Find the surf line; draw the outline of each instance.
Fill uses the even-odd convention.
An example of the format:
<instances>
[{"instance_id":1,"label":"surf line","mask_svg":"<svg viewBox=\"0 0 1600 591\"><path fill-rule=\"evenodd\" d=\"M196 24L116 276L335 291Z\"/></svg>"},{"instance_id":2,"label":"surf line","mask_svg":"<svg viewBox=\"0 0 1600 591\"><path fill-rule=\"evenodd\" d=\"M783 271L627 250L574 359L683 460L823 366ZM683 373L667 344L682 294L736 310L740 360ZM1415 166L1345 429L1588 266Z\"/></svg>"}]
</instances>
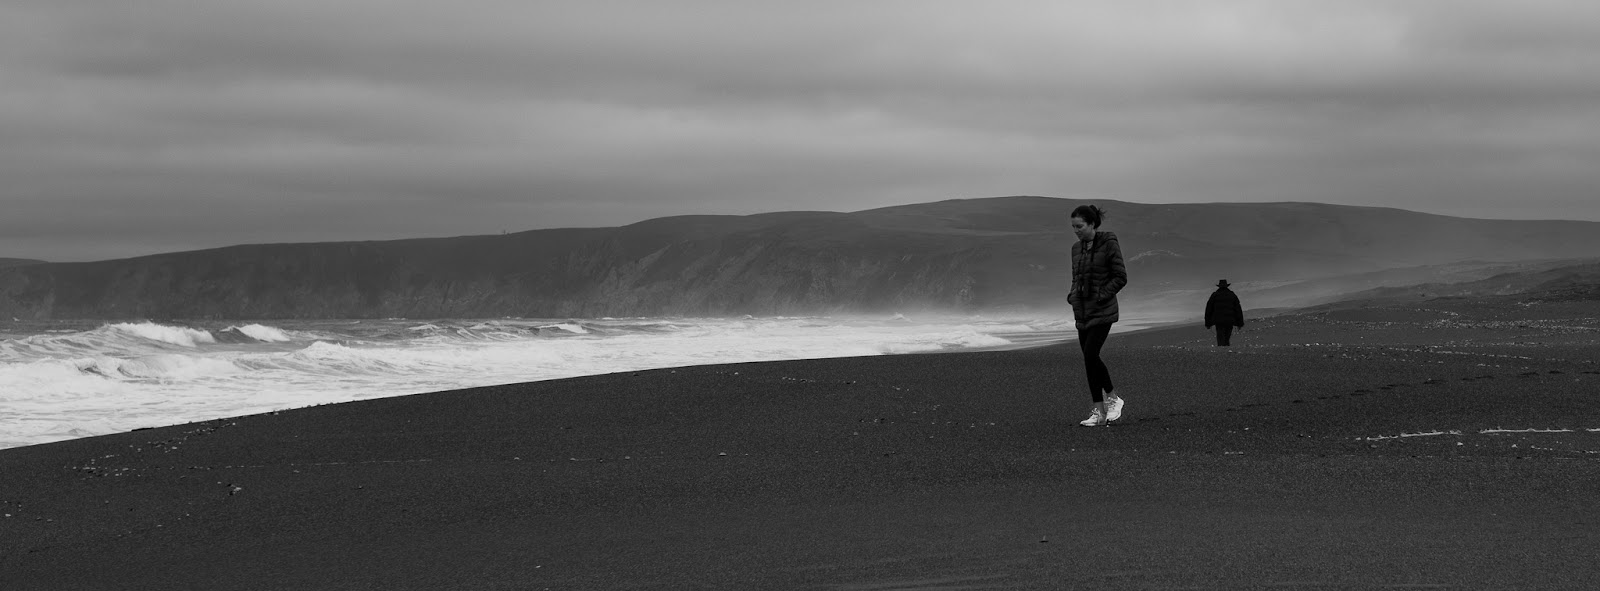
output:
<instances>
[{"instance_id":1,"label":"surf line","mask_svg":"<svg viewBox=\"0 0 1600 591\"><path fill-rule=\"evenodd\" d=\"M1446 435L1463 435L1462 430L1450 430L1446 431L1434 431L1410 433L1402 433L1395 435L1381 435L1366 437L1359 437L1355 440L1374 441L1407 438ZM1517 429L1496 428L1480 430L1475 433L1480 434L1536 433L1572 433L1576 430L1564 428L1544 429L1535 428ZM1590 432L1600 432L1600 428L1590 428L1583 431Z\"/></svg>"},{"instance_id":2,"label":"surf line","mask_svg":"<svg viewBox=\"0 0 1600 591\"><path fill-rule=\"evenodd\" d=\"M1463 433L1458 430L1452 430L1448 431L1436 431L1412 433L1403 433L1395 435L1383 435L1361 438L1357 438L1357 440L1373 441L1404 438L1433 436L1446 435L1459 435Z\"/></svg>"}]
</instances>

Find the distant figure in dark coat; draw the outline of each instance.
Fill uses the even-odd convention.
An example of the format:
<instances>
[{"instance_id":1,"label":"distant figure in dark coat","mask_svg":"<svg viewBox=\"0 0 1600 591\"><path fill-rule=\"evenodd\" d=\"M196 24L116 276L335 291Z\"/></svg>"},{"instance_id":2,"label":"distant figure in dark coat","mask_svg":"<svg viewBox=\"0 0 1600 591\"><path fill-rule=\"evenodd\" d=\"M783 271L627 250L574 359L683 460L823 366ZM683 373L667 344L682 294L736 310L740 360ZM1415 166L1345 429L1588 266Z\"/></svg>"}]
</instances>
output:
<instances>
[{"instance_id":1,"label":"distant figure in dark coat","mask_svg":"<svg viewBox=\"0 0 1600 591\"><path fill-rule=\"evenodd\" d=\"M1210 297L1206 306L1204 318L1205 327L1209 329L1215 326L1217 337L1217 346L1230 346L1230 338L1234 328L1244 326L1244 316L1240 301L1236 294L1230 290L1228 281L1224 279L1218 282L1217 289Z\"/></svg>"},{"instance_id":2,"label":"distant figure in dark coat","mask_svg":"<svg viewBox=\"0 0 1600 591\"><path fill-rule=\"evenodd\" d=\"M1105 213L1095 205L1081 205L1071 212L1071 227L1077 240L1071 248L1072 281L1067 300L1073 309L1079 344L1082 351L1093 404L1090 417L1079 423L1084 426L1102 426L1121 417L1123 399L1113 392L1114 386L1100 352L1107 340L1113 323L1119 320L1119 309L1116 295L1127 283L1126 271L1118 240L1114 233L1098 230Z\"/></svg>"}]
</instances>

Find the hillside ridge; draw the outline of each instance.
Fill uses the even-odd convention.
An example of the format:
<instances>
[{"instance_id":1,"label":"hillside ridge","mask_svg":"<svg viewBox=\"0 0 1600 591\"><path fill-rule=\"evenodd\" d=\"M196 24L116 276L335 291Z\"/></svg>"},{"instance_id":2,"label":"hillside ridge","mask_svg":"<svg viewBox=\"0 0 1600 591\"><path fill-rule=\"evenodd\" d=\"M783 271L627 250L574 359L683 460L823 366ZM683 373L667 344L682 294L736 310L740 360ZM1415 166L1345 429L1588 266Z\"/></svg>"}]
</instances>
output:
<instances>
[{"instance_id":1,"label":"hillside ridge","mask_svg":"<svg viewBox=\"0 0 1600 591\"><path fill-rule=\"evenodd\" d=\"M1600 256L1600 222L1473 220L1391 209L1303 203L1148 204L1022 196L938 201L845 213L803 211L734 216L699 215L658 218L613 228L560 228L502 234L379 241L255 244L82 263L40 263L0 268L0 316L27 318L230 318L543 317L785 315L893 312L930 310L972 312L1063 308L1070 269L1068 217L1073 206L1093 202L1109 210L1104 229L1117 232L1128 255L1131 300L1172 289L1194 289L1224 277L1235 283L1297 281L1467 260L1508 261Z\"/></svg>"}]
</instances>

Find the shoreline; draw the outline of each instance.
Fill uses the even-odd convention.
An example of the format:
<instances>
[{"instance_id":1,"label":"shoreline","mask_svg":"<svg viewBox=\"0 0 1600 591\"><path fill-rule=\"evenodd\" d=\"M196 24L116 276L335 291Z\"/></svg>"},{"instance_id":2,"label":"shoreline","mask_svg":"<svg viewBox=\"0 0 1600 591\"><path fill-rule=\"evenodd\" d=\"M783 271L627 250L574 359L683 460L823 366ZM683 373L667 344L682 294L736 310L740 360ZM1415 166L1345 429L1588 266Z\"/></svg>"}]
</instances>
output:
<instances>
[{"instance_id":1,"label":"shoreline","mask_svg":"<svg viewBox=\"0 0 1600 591\"><path fill-rule=\"evenodd\" d=\"M653 332L627 333L665 320L637 319L523 323L540 328L538 337L489 334L500 325L477 320L369 324L358 330L343 322L249 324L216 320L202 325L146 323L90 326L71 322L41 333L27 343L6 343L8 364L0 364L0 389L19 395L0 402L0 450L105 434L383 396L444 391L488 385L529 382L617 372L750 361L958 351L1007 350L1072 340L1073 332L1057 330L1059 318L1003 319L968 318L859 324L850 318L778 319L746 326L744 320L728 319L686 324L683 338ZM458 337L440 347L405 341L415 337ZM666 340L667 351L650 351L643 337ZM99 356L82 349L85 340L113 352ZM568 327L556 337L545 336L546 325ZM87 335L62 334L68 326L91 331ZM472 362L485 354L499 361ZM852 334L840 337L832 324ZM274 373L275 381L256 376Z\"/></svg>"}]
</instances>

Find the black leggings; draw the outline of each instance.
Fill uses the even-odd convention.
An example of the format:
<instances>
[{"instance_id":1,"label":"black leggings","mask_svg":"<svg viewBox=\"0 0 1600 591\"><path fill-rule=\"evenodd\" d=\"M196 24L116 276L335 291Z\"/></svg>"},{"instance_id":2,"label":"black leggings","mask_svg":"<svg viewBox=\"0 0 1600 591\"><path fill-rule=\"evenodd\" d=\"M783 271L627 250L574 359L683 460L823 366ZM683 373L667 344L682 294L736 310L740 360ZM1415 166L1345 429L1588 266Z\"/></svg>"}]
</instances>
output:
<instances>
[{"instance_id":1,"label":"black leggings","mask_svg":"<svg viewBox=\"0 0 1600 591\"><path fill-rule=\"evenodd\" d=\"M1111 323L1098 326L1078 329L1078 341L1083 352L1087 377L1092 395L1092 401L1098 403L1104 401L1104 393L1110 393L1114 388L1108 370L1100 355L1101 350L1108 338L1111 328Z\"/></svg>"}]
</instances>

